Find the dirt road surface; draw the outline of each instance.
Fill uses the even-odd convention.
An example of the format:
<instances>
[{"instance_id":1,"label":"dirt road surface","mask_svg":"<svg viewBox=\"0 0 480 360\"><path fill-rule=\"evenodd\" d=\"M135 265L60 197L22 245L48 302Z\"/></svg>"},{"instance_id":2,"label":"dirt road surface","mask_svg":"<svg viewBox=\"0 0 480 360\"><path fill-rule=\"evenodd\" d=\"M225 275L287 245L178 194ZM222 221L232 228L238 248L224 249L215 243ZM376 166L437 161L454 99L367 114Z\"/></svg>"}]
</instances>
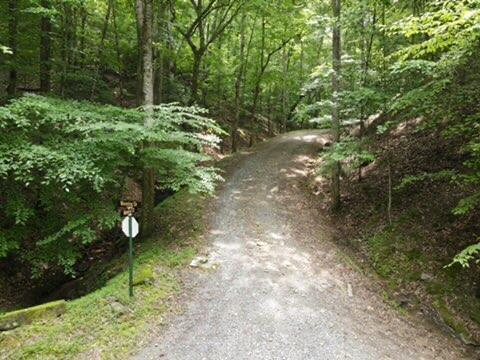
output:
<instances>
[{"instance_id":1,"label":"dirt road surface","mask_svg":"<svg viewBox=\"0 0 480 360\"><path fill-rule=\"evenodd\" d=\"M319 131L301 131L283 135L261 145L228 177L225 185L219 194L209 239L209 263L219 266L214 270L192 269L196 277L182 314L173 317L152 344L137 355L136 359L206 359L210 360L241 359L466 359L471 358L452 336L391 308L370 285L371 280L352 269L343 261L338 249L330 240L328 224L313 208L301 185L306 175L305 163L315 155L325 135Z\"/></svg>"}]
</instances>

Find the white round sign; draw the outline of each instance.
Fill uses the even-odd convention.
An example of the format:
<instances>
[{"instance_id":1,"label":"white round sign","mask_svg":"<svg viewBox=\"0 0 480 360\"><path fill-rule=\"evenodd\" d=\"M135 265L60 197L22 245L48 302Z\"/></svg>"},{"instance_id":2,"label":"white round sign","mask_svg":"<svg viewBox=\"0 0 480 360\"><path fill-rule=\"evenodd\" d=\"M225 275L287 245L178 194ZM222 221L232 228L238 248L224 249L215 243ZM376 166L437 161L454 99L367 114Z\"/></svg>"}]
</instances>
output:
<instances>
[{"instance_id":1,"label":"white round sign","mask_svg":"<svg viewBox=\"0 0 480 360\"><path fill-rule=\"evenodd\" d=\"M131 217L131 227L132 232L131 236L134 237L135 237L138 235L139 231L139 225L137 221L134 217ZM122 230L126 236L130 236L129 231L129 219L130 217L126 216L122 222Z\"/></svg>"}]
</instances>

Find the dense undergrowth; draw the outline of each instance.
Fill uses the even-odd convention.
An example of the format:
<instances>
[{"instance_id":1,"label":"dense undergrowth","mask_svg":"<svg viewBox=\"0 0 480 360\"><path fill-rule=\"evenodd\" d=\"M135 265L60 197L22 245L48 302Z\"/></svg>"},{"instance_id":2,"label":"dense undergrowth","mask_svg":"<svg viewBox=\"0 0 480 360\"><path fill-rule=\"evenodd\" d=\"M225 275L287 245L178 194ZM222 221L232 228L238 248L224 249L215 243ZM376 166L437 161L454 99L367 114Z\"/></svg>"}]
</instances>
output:
<instances>
[{"instance_id":1,"label":"dense undergrowth","mask_svg":"<svg viewBox=\"0 0 480 360\"><path fill-rule=\"evenodd\" d=\"M327 71L318 71L312 84L320 93L321 98L311 102L304 112L311 122L332 128L334 142L322 155L322 169L331 182L329 201L338 211L335 215L339 238L384 279L387 288L400 306L430 315L448 325L468 343L480 343L479 316L479 264L480 172L479 69L478 48L480 41L478 26L480 4L478 0L441 1L433 0L422 2L390 2L362 1L344 6L341 21L343 46L337 58L343 66L332 67L341 84L336 83Z\"/></svg>"},{"instance_id":2,"label":"dense undergrowth","mask_svg":"<svg viewBox=\"0 0 480 360\"><path fill-rule=\"evenodd\" d=\"M389 135L372 134L367 141L369 151L376 154L376 161L364 168L361 181L356 172L345 176L342 210L334 216L338 231L337 238L366 269L373 269L383 280L387 292L397 306L425 315L448 326L467 343L480 343L480 324L479 267L464 269L458 264L451 264L454 257L469 244L479 231L478 212L473 212L467 217L457 216L451 211L471 190L467 187L441 179L431 178L405 187L401 185L406 176L413 173L435 173L444 168L462 172L464 154L458 150L461 143L448 141L439 134L435 135L427 131L418 131L417 127L403 124ZM392 223L387 219L388 195L387 156L392 166Z\"/></svg>"},{"instance_id":3,"label":"dense undergrowth","mask_svg":"<svg viewBox=\"0 0 480 360\"><path fill-rule=\"evenodd\" d=\"M206 111L195 107L183 107L173 104L152 107L151 126L145 127L146 112L141 109L131 109L31 95L18 98L0 109L0 278L13 282L14 286L28 288L35 279L58 284L65 275L72 278L81 276L89 265L87 260L98 258L97 254L110 249L115 253L119 246L112 240L119 239L120 204L121 200L136 200L141 202L140 218L145 217L145 200L141 195L134 199L128 195L130 183L141 183L146 168L152 169L158 178L154 188L175 191L185 188L192 192L211 193L220 178L215 168L205 165L210 158L205 152L204 148L215 148L219 140L216 134L223 133L215 122L205 117ZM102 243L108 247L96 247Z\"/></svg>"},{"instance_id":4,"label":"dense undergrowth","mask_svg":"<svg viewBox=\"0 0 480 360\"><path fill-rule=\"evenodd\" d=\"M166 200L156 210L157 235L136 244L135 278L134 299L128 297L128 273L126 269L126 254L109 262L95 277L109 277L105 286L85 296L67 303L67 312L59 318L40 321L20 327L12 331L0 333L0 358L18 359L27 358L57 359L82 358L93 358L112 359L127 358L141 342L146 340L145 335L153 324L161 323L164 315L172 301L172 297L180 288L178 271L193 258L199 244L204 227L204 219L205 197L183 191Z\"/></svg>"}]
</instances>

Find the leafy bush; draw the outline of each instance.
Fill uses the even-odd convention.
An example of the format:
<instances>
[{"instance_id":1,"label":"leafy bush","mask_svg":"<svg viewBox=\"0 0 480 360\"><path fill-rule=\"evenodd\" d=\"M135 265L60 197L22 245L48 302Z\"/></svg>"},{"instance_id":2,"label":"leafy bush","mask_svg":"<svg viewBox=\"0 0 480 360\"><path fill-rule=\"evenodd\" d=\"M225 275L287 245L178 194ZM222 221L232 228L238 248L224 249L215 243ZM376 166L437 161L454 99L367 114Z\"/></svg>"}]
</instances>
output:
<instances>
[{"instance_id":1,"label":"leafy bush","mask_svg":"<svg viewBox=\"0 0 480 360\"><path fill-rule=\"evenodd\" d=\"M339 141L330 146L322 158L323 162L319 170L320 173L327 174L331 172L333 166L338 162L342 163L344 169L352 171L360 166L364 164L373 162L376 156L364 148L361 141L352 137L345 137Z\"/></svg>"},{"instance_id":2,"label":"leafy bush","mask_svg":"<svg viewBox=\"0 0 480 360\"><path fill-rule=\"evenodd\" d=\"M459 264L463 267L466 268L470 266L470 262L476 261L475 262L477 265L480 261L478 258L480 254L480 241L479 243L472 245L469 246L456 255L452 262L449 266L453 265L454 264Z\"/></svg>"},{"instance_id":3,"label":"leafy bush","mask_svg":"<svg viewBox=\"0 0 480 360\"><path fill-rule=\"evenodd\" d=\"M176 190L185 187L198 192L212 192L215 182L221 178L213 167L199 166L209 158L201 153L204 146L216 146L219 140L216 135L221 133L215 122L204 117L205 111L194 107L184 108L174 104L154 107L154 126L147 128L143 126L145 113L138 109L123 109L111 106L99 106L85 102L67 101L37 96L25 96L0 109L0 259L8 256L16 258L31 265L33 276L40 276L43 272L61 269L68 274L73 274L76 262L83 257L85 248L102 237L105 231L114 229L119 219L117 208L127 177L140 179L142 168L153 167L158 173L160 187ZM144 148L145 143L152 144Z\"/></svg>"}]
</instances>

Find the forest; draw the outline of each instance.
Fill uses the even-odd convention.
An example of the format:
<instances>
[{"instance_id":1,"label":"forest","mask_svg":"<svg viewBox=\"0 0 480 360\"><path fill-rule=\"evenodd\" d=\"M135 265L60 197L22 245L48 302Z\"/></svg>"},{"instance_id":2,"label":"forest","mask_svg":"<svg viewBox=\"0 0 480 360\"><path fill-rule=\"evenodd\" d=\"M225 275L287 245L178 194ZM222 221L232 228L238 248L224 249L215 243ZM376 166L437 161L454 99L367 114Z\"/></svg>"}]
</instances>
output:
<instances>
[{"instance_id":1,"label":"forest","mask_svg":"<svg viewBox=\"0 0 480 360\"><path fill-rule=\"evenodd\" d=\"M273 142L310 131L324 142L309 161L302 186L319 215L318 224L330 223L332 241L362 273L374 274L387 303L405 312L427 318L454 335L462 346L475 348L480 342L480 114L480 0L5 0L0 2L0 358L79 358L94 354L95 358L125 358L138 351L134 346L143 328L137 322L158 308L152 297L169 299L182 285L177 273L204 251L198 236L208 238L208 222L255 187L225 201L222 196L249 165L249 159ZM112 300L133 330L126 330L122 353L110 353L112 334L121 330L102 325L103 340L95 344L77 328L78 317L69 318L39 341L36 325L6 327L1 317L20 309L58 300L68 300L66 316L75 316L107 298ZM126 239L121 232L122 203L132 203L141 226L138 253L159 277L140 289L136 305L116 292L124 291ZM252 176L259 190L267 177L279 177L287 165L271 169L268 158ZM74 345L70 338L53 350L47 350L58 336L70 332L82 340ZM269 152L279 163L289 157L290 142ZM306 221L310 210L293 211L290 217ZM227 229L232 238L248 233L249 222L237 232ZM105 323L103 312L91 318L92 327ZM270 193L286 191L280 182ZM220 210L210 210L219 196ZM277 215L273 207L265 221ZM89 352L96 346L106 353ZM350 297L352 280L346 280ZM190 358L179 353L170 358ZM250 203L239 203L242 212ZM122 309L135 305L138 311ZM138 274L144 270L139 259Z\"/></svg>"}]
</instances>

